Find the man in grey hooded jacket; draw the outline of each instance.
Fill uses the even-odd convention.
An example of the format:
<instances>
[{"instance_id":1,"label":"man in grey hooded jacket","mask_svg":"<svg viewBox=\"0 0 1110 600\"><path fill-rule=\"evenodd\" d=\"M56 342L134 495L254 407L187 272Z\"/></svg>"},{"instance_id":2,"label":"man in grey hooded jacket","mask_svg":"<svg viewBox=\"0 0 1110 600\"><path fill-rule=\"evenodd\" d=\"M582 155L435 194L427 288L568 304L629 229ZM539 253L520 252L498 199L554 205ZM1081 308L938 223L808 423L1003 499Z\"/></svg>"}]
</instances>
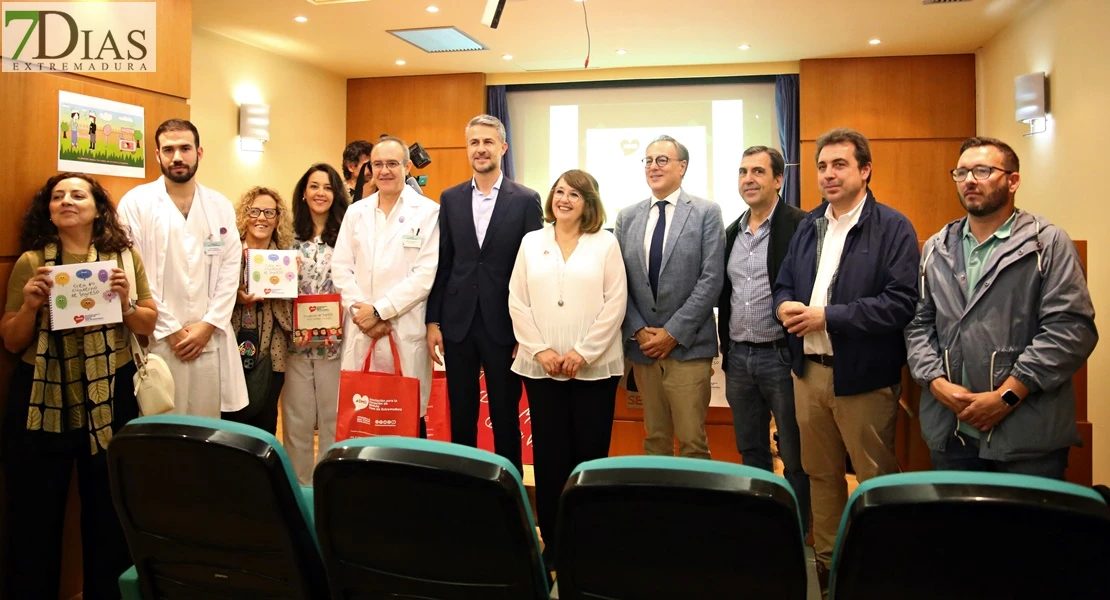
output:
<instances>
[{"instance_id":1,"label":"man in grey hooded jacket","mask_svg":"<svg viewBox=\"0 0 1110 600\"><path fill-rule=\"evenodd\" d=\"M1018 158L1010 146L994 138L974 137L964 142L957 168L951 172L967 216L949 224L927 241L922 252L920 296L914 318L905 333L911 375L923 386L920 409L922 431L936 469L1009 472L1064 479L1069 447L1081 443L1076 423L1072 379L1097 344L1093 307L1076 248L1066 233L1043 218L1014 208L1015 195L1020 183Z\"/></svg>"}]
</instances>

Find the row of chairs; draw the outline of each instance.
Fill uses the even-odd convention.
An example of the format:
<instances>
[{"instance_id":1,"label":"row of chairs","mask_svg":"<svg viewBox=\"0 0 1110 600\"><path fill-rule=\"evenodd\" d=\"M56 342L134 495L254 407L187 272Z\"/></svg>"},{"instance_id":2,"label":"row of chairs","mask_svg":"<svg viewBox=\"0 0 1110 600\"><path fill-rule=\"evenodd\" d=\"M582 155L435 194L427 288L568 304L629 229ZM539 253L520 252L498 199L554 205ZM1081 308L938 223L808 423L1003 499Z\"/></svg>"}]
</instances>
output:
<instances>
[{"instance_id":1,"label":"row of chairs","mask_svg":"<svg viewBox=\"0 0 1110 600\"><path fill-rule=\"evenodd\" d=\"M716 598L806 599L807 565L796 496L785 479L757 469L727 463L663 457L616 457L584 463L571 474L561 500L555 560L557 592L545 571L528 498L516 468L497 455L462 446L426 440L387 437L352 440L331 447L315 470L313 487L299 487L284 449L273 436L250 426L205 418L164 415L137 419L117 433L109 450L112 491L135 564L120 580L124 599L305 599L542 600L549 598L602 600ZM932 472L886 476L859 485L842 519L832 573L832 596L840 600L964 598L1110 598L1110 507L1096 490L1038 478L1005 475Z\"/></svg>"}]
</instances>

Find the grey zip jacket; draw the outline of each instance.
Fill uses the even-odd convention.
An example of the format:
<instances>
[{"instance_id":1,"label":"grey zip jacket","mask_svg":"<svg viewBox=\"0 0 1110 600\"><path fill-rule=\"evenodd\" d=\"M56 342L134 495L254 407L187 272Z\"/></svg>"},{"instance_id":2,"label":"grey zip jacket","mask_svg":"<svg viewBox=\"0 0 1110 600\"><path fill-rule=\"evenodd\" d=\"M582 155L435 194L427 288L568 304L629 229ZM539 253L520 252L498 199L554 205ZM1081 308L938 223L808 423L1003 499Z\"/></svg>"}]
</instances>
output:
<instances>
[{"instance_id":1,"label":"grey zip jacket","mask_svg":"<svg viewBox=\"0 0 1110 600\"><path fill-rule=\"evenodd\" d=\"M1076 248L1065 231L1030 213L1018 210L1010 235L992 254L974 291L968 297L961 237L966 217L950 223L926 242L922 252L920 291L915 316L905 331L909 367L913 378L921 385L920 416L923 437L932 451L943 451L949 442L963 439L957 431L957 416L929 392L929 382L941 376L974 392L994 391L1011 375L1031 390L1029 396L980 440L980 458L1001 461L1030 458L1081 443L1076 422L1072 377L1091 354L1098 340L1093 306ZM961 381L965 364L968 382Z\"/></svg>"}]
</instances>

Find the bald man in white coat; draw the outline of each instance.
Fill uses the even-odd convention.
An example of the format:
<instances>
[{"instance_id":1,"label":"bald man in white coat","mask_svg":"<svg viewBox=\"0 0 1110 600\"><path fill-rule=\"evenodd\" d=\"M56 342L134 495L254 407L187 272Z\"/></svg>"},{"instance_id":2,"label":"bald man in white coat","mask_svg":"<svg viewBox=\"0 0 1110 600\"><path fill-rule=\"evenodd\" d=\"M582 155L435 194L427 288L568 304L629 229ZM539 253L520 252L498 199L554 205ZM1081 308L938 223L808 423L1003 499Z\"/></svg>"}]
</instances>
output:
<instances>
[{"instance_id":1,"label":"bald man in white coat","mask_svg":"<svg viewBox=\"0 0 1110 600\"><path fill-rule=\"evenodd\" d=\"M387 137L373 148L370 163L378 192L350 207L343 220L332 258L332 278L341 295L345 315L342 366L343 370L361 370L374 338L383 338L376 346L370 368L379 372L395 372L387 335L392 335L397 342L402 375L420 379L420 417L426 412L430 393L432 373L430 357L426 349L426 300L433 284L439 257L439 205L404 184L410 163L407 144L397 138Z\"/></svg>"}]
</instances>

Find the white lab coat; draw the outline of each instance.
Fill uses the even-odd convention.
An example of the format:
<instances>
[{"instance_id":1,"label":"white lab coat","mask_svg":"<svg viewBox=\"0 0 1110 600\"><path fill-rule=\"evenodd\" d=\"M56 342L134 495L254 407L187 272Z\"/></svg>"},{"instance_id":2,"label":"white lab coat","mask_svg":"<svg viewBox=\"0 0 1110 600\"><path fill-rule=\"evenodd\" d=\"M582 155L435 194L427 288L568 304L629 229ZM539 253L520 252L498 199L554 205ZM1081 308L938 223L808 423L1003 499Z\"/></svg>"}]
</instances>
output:
<instances>
[{"instance_id":1,"label":"white lab coat","mask_svg":"<svg viewBox=\"0 0 1110 600\"><path fill-rule=\"evenodd\" d=\"M341 296L344 313L344 335L342 347L342 370L361 370L373 339L361 332L354 323L352 306L357 303L372 303L382 318L390 322L397 345L403 375L420 379L421 417L426 412L431 386L431 361L426 348L426 301L434 281L439 259L439 205L406 186L381 235L377 233L378 212L378 193L350 206L344 218L332 256L332 279ZM370 367L375 371L391 373L395 370L387 338L382 338L376 346Z\"/></svg>"},{"instance_id":2,"label":"white lab coat","mask_svg":"<svg viewBox=\"0 0 1110 600\"><path fill-rule=\"evenodd\" d=\"M207 219L211 240L223 240L221 254L205 257L208 263L209 301L203 320L217 328L213 335L220 347L221 412L234 412L246 407L248 403L247 390L235 333L231 325L231 315L240 281L240 265L242 249L233 206L225 196L198 183L194 202L201 202ZM166 262L170 211L179 211L166 191L164 177L155 181L135 187L123 196L117 210L126 226L130 226L132 240L143 258L152 295L159 311L153 338L158 341L181 329L186 323L181 323L167 310L164 302Z\"/></svg>"}]
</instances>

